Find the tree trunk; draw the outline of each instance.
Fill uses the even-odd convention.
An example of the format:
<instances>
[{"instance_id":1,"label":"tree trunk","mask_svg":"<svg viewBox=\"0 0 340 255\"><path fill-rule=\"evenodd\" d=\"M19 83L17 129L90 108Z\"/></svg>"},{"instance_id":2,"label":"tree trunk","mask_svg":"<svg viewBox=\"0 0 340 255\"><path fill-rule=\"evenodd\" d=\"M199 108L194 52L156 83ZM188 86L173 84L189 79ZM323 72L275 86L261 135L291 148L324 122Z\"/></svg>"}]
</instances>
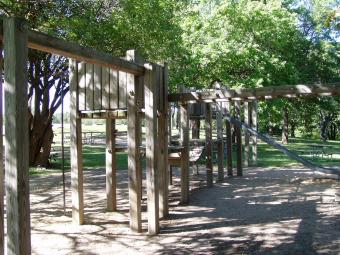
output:
<instances>
[{"instance_id":1,"label":"tree trunk","mask_svg":"<svg viewBox=\"0 0 340 255\"><path fill-rule=\"evenodd\" d=\"M200 120L198 119L193 120L191 121L192 127L192 139L199 139L200 137Z\"/></svg>"},{"instance_id":2,"label":"tree trunk","mask_svg":"<svg viewBox=\"0 0 340 255\"><path fill-rule=\"evenodd\" d=\"M288 144L288 135L289 137L288 130L289 122L288 115L288 111L286 107L283 112L283 118L282 135L282 144Z\"/></svg>"},{"instance_id":3,"label":"tree trunk","mask_svg":"<svg viewBox=\"0 0 340 255\"><path fill-rule=\"evenodd\" d=\"M29 162L31 166L41 166L46 167L50 166L49 158L53 139L52 121L50 119L48 115L43 116L39 115L34 117L30 112L29 114L29 120L30 134L29 132L30 140L30 149Z\"/></svg>"},{"instance_id":4,"label":"tree trunk","mask_svg":"<svg viewBox=\"0 0 340 255\"><path fill-rule=\"evenodd\" d=\"M291 137L294 138L296 137L295 133L296 125L293 121L291 124L291 130L290 134L291 132Z\"/></svg>"}]
</instances>

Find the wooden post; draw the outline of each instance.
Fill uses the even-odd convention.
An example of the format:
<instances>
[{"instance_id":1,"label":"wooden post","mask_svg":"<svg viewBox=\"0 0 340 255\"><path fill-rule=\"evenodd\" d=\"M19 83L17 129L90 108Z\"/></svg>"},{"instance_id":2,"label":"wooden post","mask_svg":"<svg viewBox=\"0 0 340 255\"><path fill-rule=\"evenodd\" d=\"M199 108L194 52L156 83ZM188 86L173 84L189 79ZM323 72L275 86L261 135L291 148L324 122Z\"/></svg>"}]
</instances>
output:
<instances>
[{"instance_id":1,"label":"wooden post","mask_svg":"<svg viewBox=\"0 0 340 255\"><path fill-rule=\"evenodd\" d=\"M72 214L73 222L77 224L84 224L84 209L83 186L83 173L82 150L82 141L81 120L78 114L78 103L77 90L78 78L77 63L75 60L69 59L70 89L70 142L71 164L71 177L72 199Z\"/></svg>"},{"instance_id":2,"label":"wooden post","mask_svg":"<svg viewBox=\"0 0 340 255\"><path fill-rule=\"evenodd\" d=\"M229 120L227 118L226 121L226 138L227 156L227 168L228 176L233 176L232 161L232 139L231 124ZM227 114L230 114L230 102L226 102L226 108Z\"/></svg>"},{"instance_id":3,"label":"wooden post","mask_svg":"<svg viewBox=\"0 0 340 255\"><path fill-rule=\"evenodd\" d=\"M180 111L181 123L180 128L181 141L183 148L181 158L182 156L181 173L181 204L185 204L188 203L189 199L189 145L189 120L188 105L186 104L180 104Z\"/></svg>"},{"instance_id":4,"label":"wooden post","mask_svg":"<svg viewBox=\"0 0 340 255\"><path fill-rule=\"evenodd\" d=\"M5 17L4 22L4 48L5 56L4 60L5 88L5 133L5 164L6 194L7 201L6 205L7 219L7 254L31 254L30 222L29 180L28 172L29 170L29 148L28 125L27 114L28 110L27 97L27 56L28 52L27 41L27 30L26 23L21 19Z\"/></svg>"},{"instance_id":5,"label":"wooden post","mask_svg":"<svg viewBox=\"0 0 340 255\"><path fill-rule=\"evenodd\" d=\"M255 99L252 104L252 120L251 122L253 130L254 128L257 132L258 127L257 118L257 102ZM257 137L253 135L252 138L252 164L255 165L257 164Z\"/></svg>"},{"instance_id":6,"label":"wooden post","mask_svg":"<svg viewBox=\"0 0 340 255\"><path fill-rule=\"evenodd\" d=\"M249 166L250 160L250 133L247 131L245 131L245 149L244 162L244 166L247 167ZM250 126L251 120L251 104L250 106L249 102L244 102L244 121L246 125Z\"/></svg>"},{"instance_id":7,"label":"wooden post","mask_svg":"<svg viewBox=\"0 0 340 255\"><path fill-rule=\"evenodd\" d=\"M147 183L147 198L148 220L148 234L153 235L159 233L159 195L157 163L157 152L158 148L157 135L157 99L156 86L159 84L156 84L156 66L153 64L145 64L144 84L145 88L145 103L146 139L146 161Z\"/></svg>"},{"instance_id":8,"label":"wooden post","mask_svg":"<svg viewBox=\"0 0 340 255\"><path fill-rule=\"evenodd\" d=\"M4 171L3 166L4 168L4 163L3 158L4 160L3 149L3 86L2 82L3 76L3 65L2 46L0 42L0 255L4 255L4 186L3 188L4 180Z\"/></svg>"},{"instance_id":9,"label":"wooden post","mask_svg":"<svg viewBox=\"0 0 340 255\"><path fill-rule=\"evenodd\" d=\"M167 64L164 64L164 66L159 66L158 69L159 69L160 85L161 86L160 93L161 103L159 107L158 130L158 139L160 148L158 149L159 155L159 165L160 179L159 183L160 187L159 198L159 214L160 218L167 217L169 213L168 202L168 98L168 77Z\"/></svg>"},{"instance_id":10,"label":"wooden post","mask_svg":"<svg viewBox=\"0 0 340 255\"><path fill-rule=\"evenodd\" d=\"M243 175L242 162L242 134L240 125L236 124L235 125L236 138L237 150L237 176L241 176ZM241 120L241 101L236 101L235 103L236 117L240 122Z\"/></svg>"},{"instance_id":11,"label":"wooden post","mask_svg":"<svg viewBox=\"0 0 340 255\"><path fill-rule=\"evenodd\" d=\"M113 119L106 119L106 184L107 206L107 210L110 211L116 211L117 207L116 192L116 163L115 140L115 120Z\"/></svg>"},{"instance_id":12,"label":"wooden post","mask_svg":"<svg viewBox=\"0 0 340 255\"><path fill-rule=\"evenodd\" d=\"M207 183L207 187L212 187L213 185L213 172L212 153L212 114L211 105L208 103L206 103L205 118L205 125L206 145L206 167Z\"/></svg>"},{"instance_id":13,"label":"wooden post","mask_svg":"<svg viewBox=\"0 0 340 255\"><path fill-rule=\"evenodd\" d=\"M218 182L222 182L224 179L224 170L223 157L224 159L223 150L223 136L222 117L222 108L221 103L217 103L216 106L216 116L217 136L217 151L218 171Z\"/></svg>"},{"instance_id":14,"label":"wooden post","mask_svg":"<svg viewBox=\"0 0 340 255\"><path fill-rule=\"evenodd\" d=\"M127 107L128 129L128 175L129 185L130 223L130 227L133 231L140 232L142 231L141 210L141 204L142 190L141 186L142 180L142 175L140 155L140 145L141 140L140 133L140 124L138 100L139 100L139 86L141 86L139 77L132 74L127 74ZM132 61L138 61L138 56L134 50L129 50L126 54L127 60Z\"/></svg>"}]
</instances>

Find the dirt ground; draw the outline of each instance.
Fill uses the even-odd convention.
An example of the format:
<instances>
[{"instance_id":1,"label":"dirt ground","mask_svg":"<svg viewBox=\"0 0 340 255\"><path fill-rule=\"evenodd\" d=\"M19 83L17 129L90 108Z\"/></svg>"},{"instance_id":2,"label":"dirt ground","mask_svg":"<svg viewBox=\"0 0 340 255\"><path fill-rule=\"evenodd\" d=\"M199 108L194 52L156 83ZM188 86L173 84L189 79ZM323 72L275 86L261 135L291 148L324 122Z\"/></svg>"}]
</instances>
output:
<instances>
[{"instance_id":1,"label":"dirt ground","mask_svg":"<svg viewBox=\"0 0 340 255\"><path fill-rule=\"evenodd\" d=\"M170 217L161 221L161 234L154 236L147 236L146 214L143 212L143 234L132 233L128 227L127 171L119 171L118 212L105 212L105 173L103 169L85 171L85 225L79 226L71 224L71 198L69 176L67 174L67 203L66 216L63 215L61 178L60 174L31 178L32 254L232 254L340 254L340 215L339 188L339 182L330 180L313 180L312 175L304 169L294 169L254 168L245 170L244 177L229 178L209 189L204 187L204 172L193 178L190 203L185 206L178 205L179 195L179 183L176 177L171 194ZM144 212L146 202L144 198L143 203Z\"/></svg>"}]
</instances>

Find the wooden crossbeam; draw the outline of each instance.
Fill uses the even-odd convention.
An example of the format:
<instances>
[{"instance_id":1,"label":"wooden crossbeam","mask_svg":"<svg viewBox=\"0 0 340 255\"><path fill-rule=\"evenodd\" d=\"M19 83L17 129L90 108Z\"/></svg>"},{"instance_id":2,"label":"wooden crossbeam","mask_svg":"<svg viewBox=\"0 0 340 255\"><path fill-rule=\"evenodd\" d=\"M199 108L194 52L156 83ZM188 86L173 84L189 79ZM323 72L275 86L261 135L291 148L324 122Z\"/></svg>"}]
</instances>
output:
<instances>
[{"instance_id":1,"label":"wooden crossbeam","mask_svg":"<svg viewBox=\"0 0 340 255\"><path fill-rule=\"evenodd\" d=\"M68 42L64 40L39 32L31 30L28 30L28 47L34 49L54 54L60 55L80 61L86 62L91 64L95 64L112 68L121 71L137 75L140 75L144 73L144 67L137 64L118 57L113 56L110 54L99 51L90 47L82 46L74 42ZM3 19L4 18L0 17L0 40L4 39L3 38ZM23 26L26 26L25 23L22 23Z\"/></svg>"},{"instance_id":2,"label":"wooden crossbeam","mask_svg":"<svg viewBox=\"0 0 340 255\"><path fill-rule=\"evenodd\" d=\"M309 84L301 85L279 86L270 87L252 88L241 89L227 90L213 90L198 92L191 92L177 93L169 94L168 98L169 102L185 102L189 103L204 102L222 101L235 100L252 100L256 99L261 100L279 98L292 98L304 96L327 96L340 95L340 83L332 83L330 84L321 84L315 85Z\"/></svg>"}]
</instances>

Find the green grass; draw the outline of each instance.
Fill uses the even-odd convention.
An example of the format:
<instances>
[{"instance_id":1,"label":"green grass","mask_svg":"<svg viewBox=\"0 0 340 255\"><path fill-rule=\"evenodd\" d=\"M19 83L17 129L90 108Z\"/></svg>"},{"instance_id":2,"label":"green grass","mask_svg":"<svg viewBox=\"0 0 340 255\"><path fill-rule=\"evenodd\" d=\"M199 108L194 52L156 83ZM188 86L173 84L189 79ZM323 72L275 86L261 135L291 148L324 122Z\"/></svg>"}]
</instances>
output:
<instances>
[{"instance_id":1,"label":"green grass","mask_svg":"<svg viewBox=\"0 0 340 255\"><path fill-rule=\"evenodd\" d=\"M330 141L326 142L327 148L329 150L336 153L332 159L328 158L310 158L311 145L320 144L326 144L318 139L290 138L289 143L286 147L306 159L323 166L340 166L340 141ZM258 157L257 166L262 167L284 167L297 165L298 163L284 154L272 147L259 141L258 148ZM102 145L98 146L83 145L83 161L84 169L92 169L105 167L105 147ZM55 161L52 161L52 169L30 168L30 175L45 174L53 173L61 171L61 158L57 157ZM118 170L127 169L127 154L119 152L116 157ZM66 158L65 163L66 172L70 170L70 164L68 143L66 144L65 151ZM236 147L234 144L233 149L233 165L236 166ZM60 151L60 143L59 139L56 139L57 143L53 147L58 151ZM119 125L119 130L124 130L124 125ZM86 128L86 130L97 130L93 127L91 128ZM144 161L142 165L146 165Z\"/></svg>"}]
</instances>

